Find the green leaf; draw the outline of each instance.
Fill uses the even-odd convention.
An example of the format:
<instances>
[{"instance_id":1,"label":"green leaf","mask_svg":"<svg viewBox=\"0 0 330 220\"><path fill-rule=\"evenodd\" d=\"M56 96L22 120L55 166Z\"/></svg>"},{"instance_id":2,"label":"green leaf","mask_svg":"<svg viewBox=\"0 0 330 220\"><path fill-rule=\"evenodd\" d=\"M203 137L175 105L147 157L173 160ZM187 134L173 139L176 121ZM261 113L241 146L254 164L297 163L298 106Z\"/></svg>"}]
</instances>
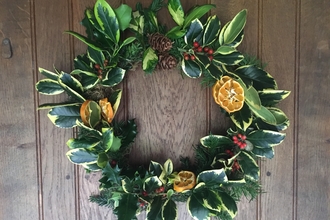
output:
<instances>
[{"instance_id":1,"label":"green leaf","mask_svg":"<svg viewBox=\"0 0 330 220\"><path fill-rule=\"evenodd\" d=\"M123 31L129 27L130 22L132 18L131 16L132 12L132 8L129 6L125 4L121 4L118 8L114 9L114 11L116 15L117 21L118 19L119 28Z\"/></svg>"},{"instance_id":2,"label":"green leaf","mask_svg":"<svg viewBox=\"0 0 330 220\"><path fill-rule=\"evenodd\" d=\"M207 69L212 77L217 80L220 80L223 75L223 73L222 69L218 66L214 65L214 63L211 63L207 68Z\"/></svg>"},{"instance_id":3,"label":"green leaf","mask_svg":"<svg viewBox=\"0 0 330 220\"><path fill-rule=\"evenodd\" d=\"M113 91L110 96L108 101L110 102L113 109L114 115L115 116L120 104L121 99L122 95L122 90L118 89L118 90Z\"/></svg>"},{"instance_id":4,"label":"green leaf","mask_svg":"<svg viewBox=\"0 0 330 220\"><path fill-rule=\"evenodd\" d=\"M203 30L203 24L197 19L196 19L192 21L184 38L186 44L192 44L196 39L198 35L200 35Z\"/></svg>"},{"instance_id":5,"label":"green leaf","mask_svg":"<svg viewBox=\"0 0 330 220\"><path fill-rule=\"evenodd\" d=\"M76 126L76 121L78 120L80 121L81 120L80 113L80 105L73 105L71 106L67 106L55 107L51 109L48 113L48 116L49 118L55 126L62 128L71 128Z\"/></svg>"},{"instance_id":6,"label":"green leaf","mask_svg":"<svg viewBox=\"0 0 330 220\"><path fill-rule=\"evenodd\" d=\"M161 186L162 186L162 183L160 179L156 176L152 176L152 177L147 178L145 181L143 185L143 189L149 193L153 192L155 190Z\"/></svg>"},{"instance_id":7,"label":"green leaf","mask_svg":"<svg viewBox=\"0 0 330 220\"><path fill-rule=\"evenodd\" d=\"M100 140L93 138L88 138L90 139L84 138L71 138L66 142L67 146L71 149L81 148L88 149L94 148L96 146L100 143Z\"/></svg>"},{"instance_id":8,"label":"green leaf","mask_svg":"<svg viewBox=\"0 0 330 220\"><path fill-rule=\"evenodd\" d=\"M285 134L283 133L273 131L265 130L256 130L248 134L247 139L248 140L256 147L270 148L280 144L284 140L285 136Z\"/></svg>"},{"instance_id":9,"label":"green leaf","mask_svg":"<svg viewBox=\"0 0 330 220\"><path fill-rule=\"evenodd\" d=\"M263 106L259 107L261 108L259 109L254 108L254 106L250 106L249 104L250 108L254 114L265 122L272 125L276 125L276 119L275 117L270 110Z\"/></svg>"},{"instance_id":10,"label":"green leaf","mask_svg":"<svg viewBox=\"0 0 330 220\"><path fill-rule=\"evenodd\" d=\"M46 95L55 95L60 94L64 92L64 89L59 85L57 81L50 79L42 79L36 83L36 90L40 93Z\"/></svg>"},{"instance_id":11,"label":"green leaf","mask_svg":"<svg viewBox=\"0 0 330 220\"><path fill-rule=\"evenodd\" d=\"M90 101L87 106L89 113L88 122L90 127L94 128L97 124L98 125L101 119L101 107L94 101Z\"/></svg>"},{"instance_id":12,"label":"green leaf","mask_svg":"<svg viewBox=\"0 0 330 220\"><path fill-rule=\"evenodd\" d=\"M272 159L274 156L274 148L270 147L271 148L267 147L254 147L252 150L252 152L255 156L260 157L265 157L269 159Z\"/></svg>"},{"instance_id":13,"label":"green leaf","mask_svg":"<svg viewBox=\"0 0 330 220\"><path fill-rule=\"evenodd\" d=\"M109 87L112 87L119 84L123 79L125 75L126 70L123 69L119 67L115 67L111 69L106 73L106 74L102 81L102 85Z\"/></svg>"},{"instance_id":14,"label":"green leaf","mask_svg":"<svg viewBox=\"0 0 330 220\"><path fill-rule=\"evenodd\" d=\"M226 213L232 218L234 218L237 214L237 206L235 200L229 195L225 192L218 192L219 197L221 198L222 204L221 211Z\"/></svg>"},{"instance_id":15,"label":"green leaf","mask_svg":"<svg viewBox=\"0 0 330 220\"><path fill-rule=\"evenodd\" d=\"M169 158L164 164L164 166L160 175L159 178L162 182L164 184L168 183L167 182L167 178L171 173L172 175L173 169L173 164L171 160Z\"/></svg>"},{"instance_id":16,"label":"green leaf","mask_svg":"<svg viewBox=\"0 0 330 220\"><path fill-rule=\"evenodd\" d=\"M132 120L128 120L125 124L123 123L120 124L116 126L115 132L119 133L119 137L121 138L121 147L126 147L131 143L133 142L137 134L137 127L135 122L133 118Z\"/></svg>"},{"instance_id":17,"label":"green leaf","mask_svg":"<svg viewBox=\"0 0 330 220\"><path fill-rule=\"evenodd\" d=\"M124 192L129 193L133 192L134 191L134 187L132 183L129 178L124 178L126 179L122 179L121 183L122 189L123 187Z\"/></svg>"},{"instance_id":18,"label":"green leaf","mask_svg":"<svg viewBox=\"0 0 330 220\"><path fill-rule=\"evenodd\" d=\"M80 106L81 104L82 103L77 103L73 102L75 103L68 102L64 102L62 103L46 103L39 106L38 105L38 110L47 109L51 109L55 107L59 107L72 106Z\"/></svg>"},{"instance_id":19,"label":"green leaf","mask_svg":"<svg viewBox=\"0 0 330 220\"><path fill-rule=\"evenodd\" d=\"M215 41L218 36L218 35L220 31L220 26L221 26L219 18L215 15L211 17L209 17L209 18L206 25L203 36L203 46L209 45Z\"/></svg>"},{"instance_id":20,"label":"green leaf","mask_svg":"<svg viewBox=\"0 0 330 220\"><path fill-rule=\"evenodd\" d=\"M149 165L149 172L153 175L155 175L159 177L163 171L163 169L162 165L157 162L151 161Z\"/></svg>"},{"instance_id":21,"label":"green leaf","mask_svg":"<svg viewBox=\"0 0 330 220\"><path fill-rule=\"evenodd\" d=\"M70 74L74 76L75 75L77 75L81 84L82 85L84 90L86 90L90 89L94 87L98 84L99 80L98 76L94 73L86 71L78 70L80 69L74 69Z\"/></svg>"},{"instance_id":22,"label":"green leaf","mask_svg":"<svg viewBox=\"0 0 330 220\"><path fill-rule=\"evenodd\" d=\"M253 86L256 90L261 91L265 89L277 89L277 85L275 80L274 79L270 74L263 70L255 66L249 65L245 65L247 66L241 66L235 70L235 74L239 75L243 80L248 79L253 80Z\"/></svg>"},{"instance_id":23,"label":"green leaf","mask_svg":"<svg viewBox=\"0 0 330 220\"><path fill-rule=\"evenodd\" d=\"M180 26L176 26L174 27L166 33L166 36L171 39L177 39L182 37L186 34L186 30L182 30Z\"/></svg>"},{"instance_id":24,"label":"green leaf","mask_svg":"<svg viewBox=\"0 0 330 220\"><path fill-rule=\"evenodd\" d=\"M102 51L101 47L103 46L97 44L97 43L82 35L78 33L71 31L65 31L64 33L70 34L71 35L75 37L90 47L96 50L101 51Z\"/></svg>"},{"instance_id":25,"label":"green leaf","mask_svg":"<svg viewBox=\"0 0 330 220\"><path fill-rule=\"evenodd\" d=\"M231 145L233 144L232 140L229 138L225 136L219 135L208 135L210 136L206 136L200 139L200 142L204 147L209 148L217 148L222 146Z\"/></svg>"},{"instance_id":26,"label":"green leaf","mask_svg":"<svg viewBox=\"0 0 330 220\"><path fill-rule=\"evenodd\" d=\"M236 51L229 54L224 55L219 53L215 54L213 57L213 63L215 63L217 65L236 65L240 63L244 58L244 57L240 52Z\"/></svg>"},{"instance_id":27,"label":"green leaf","mask_svg":"<svg viewBox=\"0 0 330 220\"><path fill-rule=\"evenodd\" d=\"M67 152L66 155L70 161L71 162L75 164L81 165L88 164L96 163L98 158L97 155L93 154L94 153L89 152L85 149L79 148L75 149L73 149Z\"/></svg>"},{"instance_id":28,"label":"green leaf","mask_svg":"<svg viewBox=\"0 0 330 220\"><path fill-rule=\"evenodd\" d=\"M210 10L213 8L215 8L215 5L211 4L204 4L206 5L197 6L190 11L190 12L185 18L183 25L183 29L185 29L193 20L201 18L204 15Z\"/></svg>"},{"instance_id":29,"label":"green leaf","mask_svg":"<svg viewBox=\"0 0 330 220\"><path fill-rule=\"evenodd\" d=\"M136 37L129 37L127 38L126 38L120 46L120 48L121 48L129 44L130 44L136 40Z\"/></svg>"},{"instance_id":30,"label":"green leaf","mask_svg":"<svg viewBox=\"0 0 330 220\"><path fill-rule=\"evenodd\" d=\"M121 183L121 179L122 179L120 175L120 171L122 171L118 168L118 164L116 167L112 168L108 162L104 169L103 167L102 174L106 179L107 181L111 183L111 185L120 185Z\"/></svg>"},{"instance_id":31,"label":"green leaf","mask_svg":"<svg viewBox=\"0 0 330 220\"><path fill-rule=\"evenodd\" d=\"M165 220L174 220L178 219L177 207L174 201L170 200L167 200L164 204L162 208L162 219Z\"/></svg>"},{"instance_id":32,"label":"green leaf","mask_svg":"<svg viewBox=\"0 0 330 220\"><path fill-rule=\"evenodd\" d=\"M142 66L143 70L147 73L152 73L156 66L158 62L158 57L154 50L150 47L146 49L143 55L143 61Z\"/></svg>"},{"instance_id":33,"label":"green leaf","mask_svg":"<svg viewBox=\"0 0 330 220\"><path fill-rule=\"evenodd\" d=\"M202 172L197 176L196 181L198 183L203 182L207 185L205 186L210 186L219 185L228 181L228 179L224 170L225 169L215 169L213 170L207 170Z\"/></svg>"},{"instance_id":34,"label":"green leaf","mask_svg":"<svg viewBox=\"0 0 330 220\"><path fill-rule=\"evenodd\" d=\"M88 137L97 138L95 139L101 140L103 139L102 134L101 132L97 130L90 127L88 127L81 122L81 120L77 120L76 123L78 127L86 133L88 133Z\"/></svg>"},{"instance_id":35,"label":"green leaf","mask_svg":"<svg viewBox=\"0 0 330 220\"><path fill-rule=\"evenodd\" d=\"M154 198L151 203L148 207L147 212L147 219L150 220L162 220L162 212L163 202L161 197L158 196Z\"/></svg>"},{"instance_id":36,"label":"green leaf","mask_svg":"<svg viewBox=\"0 0 330 220\"><path fill-rule=\"evenodd\" d=\"M106 152L111 149L113 143L114 135L114 134L111 128L102 128L103 144L103 146Z\"/></svg>"},{"instance_id":37,"label":"green leaf","mask_svg":"<svg viewBox=\"0 0 330 220\"><path fill-rule=\"evenodd\" d=\"M231 114L230 113L230 117L233 123L239 128L244 131L248 130L247 129L251 124L253 120L252 113L250 110L250 109L246 103L245 102L241 110L235 112Z\"/></svg>"},{"instance_id":38,"label":"green leaf","mask_svg":"<svg viewBox=\"0 0 330 220\"><path fill-rule=\"evenodd\" d=\"M224 42L225 44L229 44L233 42L241 32L243 29L246 23L246 18L247 10L243 9L245 10L240 11L229 23L224 32L224 37L223 35Z\"/></svg>"},{"instance_id":39,"label":"green leaf","mask_svg":"<svg viewBox=\"0 0 330 220\"><path fill-rule=\"evenodd\" d=\"M115 215L117 215L118 219L127 220L129 220L134 219L137 213L138 208L137 203L138 205L138 197L132 194L122 194L121 198L119 200L119 205L113 210Z\"/></svg>"},{"instance_id":40,"label":"green leaf","mask_svg":"<svg viewBox=\"0 0 330 220\"><path fill-rule=\"evenodd\" d=\"M101 152L103 153L98 154L97 164L100 168L104 168L107 164L109 161L109 159L106 153L105 152Z\"/></svg>"},{"instance_id":41,"label":"green leaf","mask_svg":"<svg viewBox=\"0 0 330 220\"><path fill-rule=\"evenodd\" d=\"M85 98L80 94L83 92L83 88L81 84L78 80L74 78L69 74L62 72L59 76L58 81L59 85L71 96L79 101L84 102L85 100Z\"/></svg>"},{"instance_id":42,"label":"green leaf","mask_svg":"<svg viewBox=\"0 0 330 220\"><path fill-rule=\"evenodd\" d=\"M180 0L169 0L168 3L168 10L171 15L173 19L176 23L177 25L182 26L184 22L184 13Z\"/></svg>"},{"instance_id":43,"label":"green leaf","mask_svg":"<svg viewBox=\"0 0 330 220\"><path fill-rule=\"evenodd\" d=\"M207 188L206 187L203 191L203 201L204 207L208 209L216 212L220 212L222 207L222 202L218 194L214 191Z\"/></svg>"},{"instance_id":44,"label":"green leaf","mask_svg":"<svg viewBox=\"0 0 330 220\"><path fill-rule=\"evenodd\" d=\"M81 165L86 169L94 172L100 171L102 169L96 164L98 163L93 163L91 164L85 164Z\"/></svg>"},{"instance_id":45,"label":"green leaf","mask_svg":"<svg viewBox=\"0 0 330 220\"><path fill-rule=\"evenodd\" d=\"M241 151L239 155L239 160L238 158L239 164L245 175L246 176L255 180L259 180L260 173L258 165L252 156L247 153L248 152L242 151Z\"/></svg>"},{"instance_id":46,"label":"green leaf","mask_svg":"<svg viewBox=\"0 0 330 220\"><path fill-rule=\"evenodd\" d=\"M102 68L104 63L105 57L102 51L96 50L91 47L88 47L87 51L87 55L90 60L95 64L99 64Z\"/></svg>"},{"instance_id":47,"label":"green leaf","mask_svg":"<svg viewBox=\"0 0 330 220\"><path fill-rule=\"evenodd\" d=\"M119 42L120 35L119 24L115 13L109 4L104 0L97 0L96 5L95 3L94 11L95 17L98 23L102 30L107 36L107 37L115 43Z\"/></svg>"},{"instance_id":48,"label":"green leaf","mask_svg":"<svg viewBox=\"0 0 330 220\"><path fill-rule=\"evenodd\" d=\"M260 119L257 118L255 121L259 129L265 130L282 131L287 129L290 124L290 122L288 118L285 113L281 110L277 108L271 107L273 108L268 108L268 109L274 116L276 120L276 124L274 125L269 124Z\"/></svg>"},{"instance_id":49,"label":"green leaf","mask_svg":"<svg viewBox=\"0 0 330 220\"><path fill-rule=\"evenodd\" d=\"M196 220L208 220L211 218L209 217L210 211L205 206L204 208L204 203L202 199L203 198L203 194L201 192L198 192L194 193L188 198L187 203L187 208L190 215Z\"/></svg>"},{"instance_id":50,"label":"green leaf","mask_svg":"<svg viewBox=\"0 0 330 220\"><path fill-rule=\"evenodd\" d=\"M291 91L280 90L266 89L264 90L259 92L259 96L262 104L265 106L273 106L277 104L281 101L289 96L290 92Z\"/></svg>"},{"instance_id":51,"label":"green leaf","mask_svg":"<svg viewBox=\"0 0 330 220\"><path fill-rule=\"evenodd\" d=\"M224 55L228 55L237 51L236 48L229 46L223 45L219 47L215 52L216 53L218 53Z\"/></svg>"},{"instance_id":52,"label":"green leaf","mask_svg":"<svg viewBox=\"0 0 330 220\"><path fill-rule=\"evenodd\" d=\"M39 69L38 69L41 74L52 80L56 80L56 82L58 78L58 74L55 73L45 69L39 67Z\"/></svg>"},{"instance_id":53,"label":"green leaf","mask_svg":"<svg viewBox=\"0 0 330 220\"><path fill-rule=\"evenodd\" d=\"M202 74L202 69L200 65L194 61L190 60L184 60L183 58L182 63L182 69L183 71L188 77L193 78L199 78Z\"/></svg>"}]
</instances>

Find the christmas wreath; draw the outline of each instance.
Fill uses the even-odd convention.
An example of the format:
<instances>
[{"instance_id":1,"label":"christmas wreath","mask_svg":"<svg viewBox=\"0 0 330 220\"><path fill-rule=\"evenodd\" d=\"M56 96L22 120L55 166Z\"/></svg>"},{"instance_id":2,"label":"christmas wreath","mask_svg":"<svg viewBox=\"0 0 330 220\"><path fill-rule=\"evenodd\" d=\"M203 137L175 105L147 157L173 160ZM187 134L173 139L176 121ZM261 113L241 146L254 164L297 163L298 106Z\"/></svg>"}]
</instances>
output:
<instances>
[{"instance_id":1,"label":"christmas wreath","mask_svg":"<svg viewBox=\"0 0 330 220\"><path fill-rule=\"evenodd\" d=\"M97 0L94 7L86 9L82 24L86 29L86 36L72 31L66 31L88 45L86 53L77 56L74 60L74 69L70 74L56 69L52 71L40 68L40 73L47 77L37 82L36 88L41 94L52 95L67 93L69 97L66 102L41 104L38 109L49 109L48 117L57 127L64 128L78 127L78 134L66 142L69 149L66 155L71 162L82 166L89 172L102 171L99 195L91 195L90 200L104 206L111 207L120 220L136 219L136 215L145 209L148 219L177 219L176 201L186 202L188 212L195 219L209 219L212 215L222 219L233 219L237 213L237 201L243 196L253 200L260 192L258 158L272 158L274 154L274 147L283 141L285 134L280 132L289 127L289 121L284 112L275 106L289 95L288 91L278 89L276 82L259 61L251 56L244 55L236 49L243 39L247 10L242 10L230 21L222 26L218 16L207 16L208 12L216 6L210 4L195 6L187 12L183 10L180 0L168 0L167 5L161 0L155 0L146 8L137 2L135 11L124 3L114 10L105 0ZM117 122L115 118L121 99L122 91L115 88L124 78L127 71L138 67L139 63L148 75L158 69L166 69L178 68L185 75L191 78L202 78L202 84L211 87L214 101L219 105L219 109L231 119L232 125L227 131L226 135L211 134L200 139L200 143L194 147L195 157L193 162L181 156L182 168L174 168L170 158L163 165L153 160L148 166L132 167L129 163L130 146L137 134L137 128L134 119ZM157 20L157 12L162 8L166 8L177 25L169 30Z\"/></svg>"}]
</instances>

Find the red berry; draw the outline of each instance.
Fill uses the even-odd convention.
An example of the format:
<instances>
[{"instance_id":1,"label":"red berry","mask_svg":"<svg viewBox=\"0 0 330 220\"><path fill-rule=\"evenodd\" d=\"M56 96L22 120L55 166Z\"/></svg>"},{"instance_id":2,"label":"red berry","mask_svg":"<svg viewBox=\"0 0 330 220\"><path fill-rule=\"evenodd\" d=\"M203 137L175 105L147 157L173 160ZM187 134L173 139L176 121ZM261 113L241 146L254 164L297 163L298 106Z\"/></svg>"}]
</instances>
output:
<instances>
[{"instance_id":1,"label":"red berry","mask_svg":"<svg viewBox=\"0 0 330 220\"><path fill-rule=\"evenodd\" d=\"M193 44L194 47L197 48L200 46L198 42L196 40Z\"/></svg>"},{"instance_id":2,"label":"red berry","mask_svg":"<svg viewBox=\"0 0 330 220\"><path fill-rule=\"evenodd\" d=\"M190 59L193 60L195 60L195 56L194 55L190 55Z\"/></svg>"},{"instance_id":3,"label":"red berry","mask_svg":"<svg viewBox=\"0 0 330 220\"><path fill-rule=\"evenodd\" d=\"M187 54L185 54L184 57L185 60L189 60L190 58L191 57Z\"/></svg>"},{"instance_id":4,"label":"red berry","mask_svg":"<svg viewBox=\"0 0 330 220\"><path fill-rule=\"evenodd\" d=\"M237 137L241 139L242 139L242 134L238 134Z\"/></svg>"},{"instance_id":5,"label":"red berry","mask_svg":"<svg viewBox=\"0 0 330 220\"><path fill-rule=\"evenodd\" d=\"M142 196L146 197L147 195L148 197L148 193L146 191L142 191Z\"/></svg>"},{"instance_id":6,"label":"red berry","mask_svg":"<svg viewBox=\"0 0 330 220\"><path fill-rule=\"evenodd\" d=\"M94 65L95 69L99 70L100 69L100 65L98 64L96 64Z\"/></svg>"},{"instance_id":7,"label":"red berry","mask_svg":"<svg viewBox=\"0 0 330 220\"><path fill-rule=\"evenodd\" d=\"M117 161L116 160L112 160L110 163L112 167L116 166L117 165Z\"/></svg>"},{"instance_id":8,"label":"red berry","mask_svg":"<svg viewBox=\"0 0 330 220\"><path fill-rule=\"evenodd\" d=\"M203 49L206 54L209 50L209 47L204 47Z\"/></svg>"},{"instance_id":9,"label":"red berry","mask_svg":"<svg viewBox=\"0 0 330 220\"><path fill-rule=\"evenodd\" d=\"M143 202L141 202L140 205L140 207L144 207L145 203Z\"/></svg>"},{"instance_id":10,"label":"red berry","mask_svg":"<svg viewBox=\"0 0 330 220\"><path fill-rule=\"evenodd\" d=\"M158 188L159 193L163 192L165 190L164 186L162 186Z\"/></svg>"},{"instance_id":11,"label":"red berry","mask_svg":"<svg viewBox=\"0 0 330 220\"><path fill-rule=\"evenodd\" d=\"M102 76L102 75L98 75L98 77L101 81L103 77Z\"/></svg>"},{"instance_id":12,"label":"red berry","mask_svg":"<svg viewBox=\"0 0 330 220\"><path fill-rule=\"evenodd\" d=\"M213 56L211 55L208 56L208 57L211 62L213 60Z\"/></svg>"},{"instance_id":13,"label":"red berry","mask_svg":"<svg viewBox=\"0 0 330 220\"><path fill-rule=\"evenodd\" d=\"M241 149L244 149L247 145L244 141L241 145Z\"/></svg>"},{"instance_id":14,"label":"red berry","mask_svg":"<svg viewBox=\"0 0 330 220\"><path fill-rule=\"evenodd\" d=\"M237 136L234 136L232 137L233 141L237 141L238 140Z\"/></svg>"},{"instance_id":15,"label":"red berry","mask_svg":"<svg viewBox=\"0 0 330 220\"><path fill-rule=\"evenodd\" d=\"M100 74L102 74L102 70L100 69L98 69L98 74L102 75Z\"/></svg>"},{"instance_id":16,"label":"red berry","mask_svg":"<svg viewBox=\"0 0 330 220\"><path fill-rule=\"evenodd\" d=\"M231 152L231 150L227 149L225 152L228 154L232 153Z\"/></svg>"},{"instance_id":17,"label":"red berry","mask_svg":"<svg viewBox=\"0 0 330 220\"><path fill-rule=\"evenodd\" d=\"M197 49L198 52L202 52L203 50L203 49L200 45Z\"/></svg>"},{"instance_id":18,"label":"red berry","mask_svg":"<svg viewBox=\"0 0 330 220\"><path fill-rule=\"evenodd\" d=\"M242 135L241 139L244 140L246 140L246 135Z\"/></svg>"},{"instance_id":19,"label":"red berry","mask_svg":"<svg viewBox=\"0 0 330 220\"><path fill-rule=\"evenodd\" d=\"M207 53L210 55L212 55L214 53L213 49L209 49Z\"/></svg>"}]
</instances>

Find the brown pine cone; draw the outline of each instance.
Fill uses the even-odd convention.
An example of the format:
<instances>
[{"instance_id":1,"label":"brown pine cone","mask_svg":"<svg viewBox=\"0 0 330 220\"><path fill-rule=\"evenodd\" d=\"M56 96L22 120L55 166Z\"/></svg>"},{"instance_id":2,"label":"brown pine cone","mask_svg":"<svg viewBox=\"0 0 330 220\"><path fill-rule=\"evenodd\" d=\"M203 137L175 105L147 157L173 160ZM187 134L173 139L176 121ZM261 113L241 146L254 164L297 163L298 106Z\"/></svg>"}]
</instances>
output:
<instances>
[{"instance_id":1,"label":"brown pine cone","mask_svg":"<svg viewBox=\"0 0 330 220\"><path fill-rule=\"evenodd\" d=\"M161 53L167 51L168 51L172 48L172 44L173 44L170 39L163 35L157 32L158 33L154 33L148 36L148 41L152 49L153 49Z\"/></svg>"},{"instance_id":2,"label":"brown pine cone","mask_svg":"<svg viewBox=\"0 0 330 220\"><path fill-rule=\"evenodd\" d=\"M157 68L160 69L166 70L171 69L176 67L177 63L177 62L176 58L171 55L170 55L167 53L163 54L159 54L158 59L158 61Z\"/></svg>"}]
</instances>

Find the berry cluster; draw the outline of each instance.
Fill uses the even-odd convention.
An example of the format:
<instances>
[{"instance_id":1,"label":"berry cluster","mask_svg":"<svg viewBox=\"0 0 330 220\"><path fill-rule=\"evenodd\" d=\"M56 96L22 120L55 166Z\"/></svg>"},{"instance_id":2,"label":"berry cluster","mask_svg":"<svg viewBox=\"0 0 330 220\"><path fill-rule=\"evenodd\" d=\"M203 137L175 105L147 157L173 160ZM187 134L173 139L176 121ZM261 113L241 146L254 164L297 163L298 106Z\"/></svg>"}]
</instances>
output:
<instances>
[{"instance_id":1,"label":"berry cluster","mask_svg":"<svg viewBox=\"0 0 330 220\"><path fill-rule=\"evenodd\" d=\"M240 166L237 160L238 159L235 159L232 166L232 170L233 172L240 169ZM231 157L233 157L235 155L233 151L229 149L228 149L224 152L227 152L225 153Z\"/></svg>"},{"instance_id":2,"label":"berry cluster","mask_svg":"<svg viewBox=\"0 0 330 220\"><path fill-rule=\"evenodd\" d=\"M237 134L237 135L232 137L232 139L235 145L236 144L240 149L244 149L247 145L246 140L246 136L242 134Z\"/></svg>"},{"instance_id":3,"label":"berry cluster","mask_svg":"<svg viewBox=\"0 0 330 220\"><path fill-rule=\"evenodd\" d=\"M164 192L165 188L164 186L161 186L155 190L155 193L158 193L156 194Z\"/></svg>"},{"instance_id":4,"label":"berry cluster","mask_svg":"<svg viewBox=\"0 0 330 220\"><path fill-rule=\"evenodd\" d=\"M98 74L99 79L102 79L102 75L103 71L101 68L100 64L95 64L94 67ZM106 59L105 58L103 66L106 67L108 64L108 60Z\"/></svg>"},{"instance_id":5,"label":"berry cluster","mask_svg":"<svg viewBox=\"0 0 330 220\"><path fill-rule=\"evenodd\" d=\"M209 60L212 61L213 59L213 53L214 53L213 49L206 46L204 47L200 46L200 44L196 41L194 42L193 43L193 47L195 52L201 53L205 52L203 53L208 56ZM196 59L195 55L192 54L184 53L184 59L187 60L194 60Z\"/></svg>"}]
</instances>

